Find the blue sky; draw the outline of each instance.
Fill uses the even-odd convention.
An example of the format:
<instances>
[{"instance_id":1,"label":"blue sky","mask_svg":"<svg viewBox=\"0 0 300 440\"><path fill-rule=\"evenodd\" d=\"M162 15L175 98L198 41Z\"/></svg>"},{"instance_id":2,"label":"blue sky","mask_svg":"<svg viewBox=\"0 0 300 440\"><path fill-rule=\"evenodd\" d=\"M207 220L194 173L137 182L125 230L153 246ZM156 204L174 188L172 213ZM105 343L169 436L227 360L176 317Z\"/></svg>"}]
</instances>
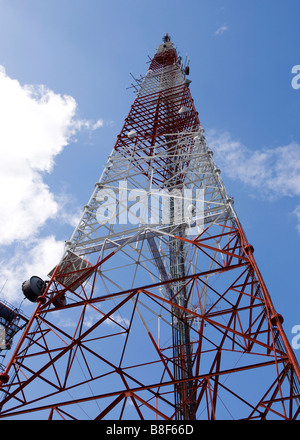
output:
<instances>
[{"instance_id":1,"label":"blue sky","mask_svg":"<svg viewBox=\"0 0 300 440\"><path fill-rule=\"evenodd\" d=\"M300 91L292 88L292 66L300 64L299 44L300 38L299 18L300 8L299 0L251 0L193 0L179 1L109 0L0 0L0 113L3 124L0 133L1 162L0 167L0 197L2 212L0 248L2 297L18 305L22 301L21 282L32 274L45 276L60 256L62 242L71 236L79 212L88 200L134 99L133 90L125 90L133 82L129 72L138 77L147 71L148 54L152 58L164 34L168 32L181 55L190 59L191 92L228 192L234 197L235 207L249 240L255 248L255 256L276 308L285 318L285 329L290 342L292 326L300 324L299 269L300 223ZM30 315L32 305L24 302L24 311ZM300 361L300 349L295 354Z\"/></svg>"}]
</instances>

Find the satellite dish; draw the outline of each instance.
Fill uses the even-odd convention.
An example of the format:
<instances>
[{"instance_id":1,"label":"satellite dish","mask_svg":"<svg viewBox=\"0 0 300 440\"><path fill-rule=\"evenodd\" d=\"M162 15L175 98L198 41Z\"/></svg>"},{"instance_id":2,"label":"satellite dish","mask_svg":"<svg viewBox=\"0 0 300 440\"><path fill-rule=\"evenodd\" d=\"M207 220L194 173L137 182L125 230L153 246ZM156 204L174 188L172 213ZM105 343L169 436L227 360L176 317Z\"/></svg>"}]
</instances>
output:
<instances>
[{"instance_id":1,"label":"satellite dish","mask_svg":"<svg viewBox=\"0 0 300 440\"><path fill-rule=\"evenodd\" d=\"M28 280L22 283L22 290L24 295L29 301L33 302L37 302L38 297L42 295L44 291L47 283L37 276L33 276Z\"/></svg>"}]
</instances>

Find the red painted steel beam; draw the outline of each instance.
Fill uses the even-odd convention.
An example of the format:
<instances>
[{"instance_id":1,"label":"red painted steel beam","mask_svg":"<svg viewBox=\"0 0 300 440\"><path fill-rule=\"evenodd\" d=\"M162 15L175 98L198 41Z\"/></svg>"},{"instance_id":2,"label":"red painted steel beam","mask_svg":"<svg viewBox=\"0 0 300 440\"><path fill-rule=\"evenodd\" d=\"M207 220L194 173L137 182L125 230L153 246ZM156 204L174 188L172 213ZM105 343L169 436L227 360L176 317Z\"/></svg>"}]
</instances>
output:
<instances>
[{"instance_id":1,"label":"red painted steel beam","mask_svg":"<svg viewBox=\"0 0 300 440\"><path fill-rule=\"evenodd\" d=\"M264 299L266 306L266 311L268 315L269 322L271 323L271 317L279 317L272 303L271 298L258 267L254 258L252 252L248 254L249 261L255 273L259 283ZM276 321L276 326L282 340L288 356L289 362L291 362L292 366L298 381L300 384L300 368L294 353L287 338L282 326L281 320L278 318ZM249 248L249 244L246 238L245 234L239 221L237 220L238 227L241 238L241 241L245 251Z\"/></svg>"},{"instance_id":2,"label":"red painted steel beam","mask_svg":"<svg viewBox=\"0 0 300 440\"><path fill-rule=\"evenodd\" d=\"M10 412L10 410L4 411L0 414L0 418L6 417L7 415L12 416L16 416L28 413L29 412L35 412L50 409L54 407L58 408L84 402L117 396L123 396L128 390L119 390L114 392L99 394L93 396L78 398L66 401L58 402L54 405L49 404L40 406L33 409L21 409L17 411ZM210 378L216 376L220 376L227 375L231 373L240 372L253 369L256 369L268 366L274 365L274 360L268 361L240 367L222 370L217 373L214 372L196 376L192 379L197 380ZM151 384L145 385L138 387L132 387L130 392L135 394L141 391L147 391L151 389L167 387L176 383L185 382L190 381L190 378L186 378L179 381L172 381L158 382ZM283 363L283 360L279 361Z\"/></svg>"}]
</instances>

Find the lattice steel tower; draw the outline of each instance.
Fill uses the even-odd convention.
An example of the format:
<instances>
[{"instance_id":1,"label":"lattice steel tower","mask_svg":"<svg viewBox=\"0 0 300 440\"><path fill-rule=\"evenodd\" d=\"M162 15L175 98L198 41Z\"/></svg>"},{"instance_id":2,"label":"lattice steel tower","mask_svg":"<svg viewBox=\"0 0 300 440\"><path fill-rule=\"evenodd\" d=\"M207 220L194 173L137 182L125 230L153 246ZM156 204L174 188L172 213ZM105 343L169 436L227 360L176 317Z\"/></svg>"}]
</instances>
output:
<instances>
[{"instance_id":1,"label":"lattice steel tower","mask_svg":"<svg viewBox=\"0 0 300 440\"><path fill-rule=\"evenodd\" d=\"M170 420L298 418L299 412L299 366L282 327L282 316L276 312L253 256L253 248L248 242L213 159L213 153L208 147L189 88L188 67L183 66L170 38L167 34L155 53L145 77L140 80L135 99L103 172L58 265L51 271L47 282L34 277L21 286L26 297L37 305L4 372L0 375L2 399L1 418L20 418L24 417L58 419L166 419Z\"/></svg>"}]
</instances>

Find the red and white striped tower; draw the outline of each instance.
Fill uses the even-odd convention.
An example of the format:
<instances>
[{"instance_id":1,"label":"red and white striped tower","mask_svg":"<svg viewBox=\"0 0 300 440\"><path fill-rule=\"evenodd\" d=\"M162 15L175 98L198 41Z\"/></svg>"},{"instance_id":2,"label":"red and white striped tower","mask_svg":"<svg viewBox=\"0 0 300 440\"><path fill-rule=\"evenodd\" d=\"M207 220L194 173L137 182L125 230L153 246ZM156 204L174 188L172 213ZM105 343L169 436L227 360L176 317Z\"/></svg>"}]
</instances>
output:
<instances>
[{"instance_id":1,"label":"red and white striped tower","mask_svg":"<svg viewBox=\"0 0 300 440\"><path fill-rule=\"evenodd\" d=\"M140 85L134 101L103 172L93 191L90 199L58 265L50 273L48 283L33 278L23 284L24 294L35 303L35 309L4 371L0 376L2 397L0 418L20 418L24 417L54 419L164 419L168 420L297 418L299 414L299 367L282 326L283 319L274 307L253 255L253 247L249 244L213 159L213 153L208 147L189 88L188 68L183 66L170 38L167 34L158 48Z\"/></svg>"}]
</instances>

